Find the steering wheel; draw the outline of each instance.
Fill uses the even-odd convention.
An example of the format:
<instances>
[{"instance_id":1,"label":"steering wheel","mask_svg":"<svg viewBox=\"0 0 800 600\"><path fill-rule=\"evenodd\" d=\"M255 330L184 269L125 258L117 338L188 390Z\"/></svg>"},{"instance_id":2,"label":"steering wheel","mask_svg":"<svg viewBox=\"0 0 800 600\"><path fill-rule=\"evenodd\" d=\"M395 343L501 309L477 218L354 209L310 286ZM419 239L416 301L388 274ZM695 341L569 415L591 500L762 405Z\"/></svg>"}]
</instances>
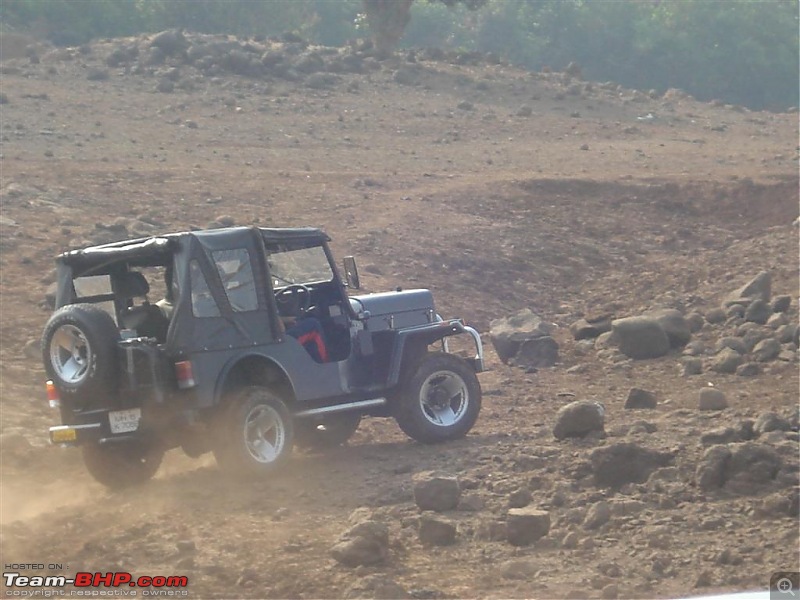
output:
<instances>
[{"instance_id":1,"label":"steering wheel","mask_svg":"<svg viewBox=\"0 0 800 600\"><path fill-rule=\"evenodd\" d=\"M299 314L307 313L311 307L311 289L302 284L292 284L275 293L275 298L277 303L284 308L289 307L297 310ZM302 304L297 298L302 294Z\"/></svg>"}]
</instances>

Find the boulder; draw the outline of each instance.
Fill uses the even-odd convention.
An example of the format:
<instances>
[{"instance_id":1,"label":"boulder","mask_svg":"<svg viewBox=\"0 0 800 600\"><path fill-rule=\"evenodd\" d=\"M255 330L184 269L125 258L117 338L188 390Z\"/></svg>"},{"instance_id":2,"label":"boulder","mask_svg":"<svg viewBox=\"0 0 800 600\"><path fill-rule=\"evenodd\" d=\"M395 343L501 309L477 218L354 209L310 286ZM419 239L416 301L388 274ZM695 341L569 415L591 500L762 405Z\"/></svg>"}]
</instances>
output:
<instances>
[{"instance_id":1,"label":"boulder","mask_svg":"<svg viewBox=\"0 0 800 600\"><path fill-rule=\"evenodd\" d=\"M739 304L746 305L754 300L759 299L769 303L771 296L771 274L767 271L762 271L751 280L743 286L730 294L725 301L725 307L734 304Z\"/></svg>"},{"instance_id":2,"label":"boulder","mask_svg":"<svg viewBox=\"0 0 800 600\"><path fill-rule=\"evenodd\" d=\"M458 505L461 493L458 477L445 473L428 471L417 474L414 478L413 494L417 506L422 510L432 510L437 512L455 509Z\"/></svg>"},{"instance_id":3,"label":"boulder","mask_svg":"<svg viewBox=\"0 0 800 600\"><path fill-rule=\"evenodd\" d=\"M675 309L660 309L646 313L644 316L654 319L662 328L668 337L671 348L680 348L686 345L691 339L691 328L681 312Z\"/></svg>"},{"instance_id":4,"label":"boulder","mask_svg":"<svg viewBox=\"0 0 800 600\"><path fill-rule=\"evenodd\" d=\"M533 508L527 507L509 509L506 522L506 531L507 539L512 545L519 546L525 546L529 545L548 534L550 529L550 516L548 512Z\"/></svg>"},{"instance_id":5,"label":"boulder","mask_svg":"<svg viewBox=\"0 0 800 600\"><path fill-rule=\"evenodd\" d=\"M670 348L670 341L662 326L654 319L647 317L630 317L612 321L612 333L617 338L620 351L630 358L637 359L655 358L666 355Z\"/></svg>"},{"instance_id":6,"label":"boulder","mask_svg":"<svg viewBox=\"0 0 800 600\"><path fill-rule=\"evenodd\" d=\"M490 339L500 359L507 364L512 358L516 356L522 346L525 342L539 338L550 336L556 327L544 321L529 309L523 309L503 319L493 320L490 324Z\"/></svg>"},{"instance_id":7,"label":"boulder","mask_svg":"<svg viewBox=\"0 0 800 600\"><path fill-rule=\"evenodd\" d=\"M628 394L624 407L626 409L654 409L657 405L657 400L655 394L649 391L637 388L631 388Z\"/></svg>"},{"instance_id":8,"label":"boulder","mask_svg":"<svg viewBox=\"0 0 800 600\"><path fill-rule=\"evenodd\" d=\"M418 531L420 542L424 545L451 545L455 543L457 530L455 525L451 520L438 516L427 514L423 514L420 518Z\"/></svg>"},{"instance_id":9,"label":"boulder","mask_svg":"<svg viewBox=\"0 0 800 600\"><path fill-rule=\"evenodd\" d=\"M721 308L714 308L707 311L705 317L706 321L711 324L716 324L723 323L726 319L726 312Z\"/></svg>"},{"instance_id":10,"label":"boulder","mask_svg":"<svg viewBox=\"0 0 800 600\"><path fill-rule=\"evenodd\" d=\"M722 391L715 388L708 387L702 389L699 394L698 407L699 410L707 411L714 410L722 410L728 407L728 402L726 396Z\"/></svg>"},{"instance_id":11,"label":"boulder","mask_svg":"<svg viewBox=\"0 0 800 600\"><path fill-rule=\"evenodd\" d=\"M150 43L150 48L158 48L166 55L176 55L185 51L188 47L189 43L182 32L176 29L170 29L159 33L154 36Z\"/></svg>"},{"instance_id":12,"label":"boulder","mask_svg":"<svg viewBox=\"0 0 800 600\"><path fill-rule=\"evenodd\" d=\"M576 401L563 406L556 415L556 422L553 429L553 434L556 439L564 439L570 437L583 437L593 432L604 432L604 422L605 410L602 404L591 401Z\"/></svg>"},{"instance_id":13,"label":"boulder","mask_svg":"<svg viewBox=\"0 0 800 600\"><path fill-rule=\"evenodd\" d=\"M650 449L631 442L622 442L595 449L590 455L591 464L596 484L603 487L618 488L627 483L640 483L646 481L650 474L658 468L668 466L673 461L673 454Z\"/></svg>"}]
</instances>

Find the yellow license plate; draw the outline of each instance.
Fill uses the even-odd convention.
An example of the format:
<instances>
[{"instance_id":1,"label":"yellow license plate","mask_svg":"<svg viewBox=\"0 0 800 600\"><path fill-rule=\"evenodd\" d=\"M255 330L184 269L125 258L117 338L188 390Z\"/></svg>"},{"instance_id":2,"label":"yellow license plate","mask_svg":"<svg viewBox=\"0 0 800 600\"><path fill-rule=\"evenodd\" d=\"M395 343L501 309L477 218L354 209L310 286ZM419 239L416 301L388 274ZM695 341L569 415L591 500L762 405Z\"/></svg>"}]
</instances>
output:
<instances>
[{"instance_id":1,"label":"yellow license plate","mask_svg":"<svg viewBox=\"0 0 800 600\"><path fill-rule=\"evenodd\" d=\"M77 433L75 429L69 428L63 429L56 429L51 431L51 439L53 443L60 443L71 442L76 441L77 437Z\"/></svg>"}]
</instances>

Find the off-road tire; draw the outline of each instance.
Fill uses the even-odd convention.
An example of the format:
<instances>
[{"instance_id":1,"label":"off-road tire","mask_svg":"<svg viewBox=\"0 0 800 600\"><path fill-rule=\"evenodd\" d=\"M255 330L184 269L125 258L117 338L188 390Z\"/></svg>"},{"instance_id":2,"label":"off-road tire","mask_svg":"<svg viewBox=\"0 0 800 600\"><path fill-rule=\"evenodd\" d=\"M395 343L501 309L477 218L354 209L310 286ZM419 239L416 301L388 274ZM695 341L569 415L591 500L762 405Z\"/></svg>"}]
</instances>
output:
<instances>
[{"instance_id":1,"label":"off-road tire","mask_svg":"<svg viewBox=\"0 0 800 600\"><path fill-rule=\"evenodd\" d=\"M244 478L266 474L275 470L284 464L291 454L294 435L293 421L290 413L283 401L268 388L255 386L249 386L234 392L227 400L217 418L213 450L216 461L223 471L233 476Z\"/></svg>"},{"instance_id":2,"label":"off-road tire","mask_svg":"<svg viewBox=\"0 0 800 600\"><path fill-rule=\"evenodd\" d=\"M299 448L309 450L322 450L342 445L346 443L358 429L362 416L356 412L346 412L339 414L329 415L321 421L313 419L299 419L295 421L295 445Z\"/></svg>"},{"instance_id":3,"label":"off-road tire","mask_svg":"<svg viewBox=\"0 0 800 600\"><path fill-rule=\"evenodd\" d=\"M482 391L475 372L467 362L457 356L442 352L428 353L418 364L411 376L403 385L400 394L395 400L394 416L399 426L409 437L424 443L437 443L460 438L466 435L476 422L481 408Z\"/></svg>"},{"instance_id":4,"label":"off-road tire","mask_svg":"<svg viewBox=\"0 0 800 600\"><path fill-rule=\"evenodd\" d=\"M143 442L117 442L104 444L90 443L82 446L82 453L85 466L94 479L106 487L116 490L123 489L143 484L153 477L157 471L163 459L164 451L161 447Z\"/></svg>"},{"instance_id":5,"label":"off-road tire","mask_svg":"<svg viewBox=\"0 0 800 600\"><path fill-rule=\"evenodd\" d=\"M117 373L118 369L117 346L119 334L116 324L107 312L92 304L73 304L62 307L51 316L45 327L42 340L43 361L48 377L53 380L63 400L74 406L85 407L113 396L118 388Z\"/></svg>"}]
</instances>

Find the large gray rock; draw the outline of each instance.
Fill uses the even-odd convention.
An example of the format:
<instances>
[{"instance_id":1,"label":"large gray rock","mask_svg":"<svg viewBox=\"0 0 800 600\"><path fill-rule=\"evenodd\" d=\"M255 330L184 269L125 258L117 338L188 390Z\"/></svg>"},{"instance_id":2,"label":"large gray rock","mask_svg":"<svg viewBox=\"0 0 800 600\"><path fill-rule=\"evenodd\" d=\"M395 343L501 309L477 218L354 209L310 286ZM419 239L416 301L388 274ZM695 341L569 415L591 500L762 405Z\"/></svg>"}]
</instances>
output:
<instances>
[{"instance_id":1,"label":"large gray rock","mask_svg":"<svg viewBox=\"0 0 800 600\"><path fill-rule=\"evenodd\" d=\"M596 484L600 486L618 488L627 483L640 483L646 481L650 474L657 469L672 464L673 454L645 448L634 443L622 442L598 448L591 453L590 460Z\"/></svg>"},{"instance_id":2,"label":"large gray rock","mask_svg":"<svg viewBox=\"0 0 800 600\"><path fill-rule=\"evenodd\" d=\"M686 345L691 339L691 329L689 324L681 312L675 309L661 309L647 312L644 316L654 319L662 328L668 337L671 348L680 348Z\"/></svg>"},{"instance_id":3,"label":"large gray rock","mask_svg":"<svg viewBox=\"0 0 800 600\"><path fill-rule=\"evenodd\" d=\"M150 43L151 47L158 48L167 55L175 55L183 52L188 48L189 43L182 32L176 29L171 29L159 33L154 36Z\"/></svg>"},{"instance_id":4,"label":"large gray rock","mask_svg":"<svg viewBox=\"0 0 800 600\"><path fill-rule=\"evenodd\" d=\"M524 508L519 508L509 509L506 523L507 539L512 545L519 546L527 546L548 534L550 529L550 516L548 512L529 507Z\"/></svg>"},{"instance_id":5,"label":"large gray rock","mask_svg":"<svg viewBox=\"0 0 800 600\"><path fill-rule=\"evenodd\" d=\"M415 474L413 492L416 504L422 510L444 511L455 509L458 504L461 494L459 482L457 477L446 473L431 471Z\"/></svg>"},{"instance_id":6,"label":"large gray rock","mask_svg":"<svg viewBox=\"0 0 800 600\"><path fill-rule=\"evenodd\" d=\"M618 342L620 351L630 358L637 359L655 358L666 355L670 348L669 338L661 325L654 319L647 317L630 317L612 321L612 332Z\"/></svg>"},{"instance_id":7,"label":"large gray rock","mask_svg":"<svg viewBox=\"0 0 800 600\"><path fill-rule=\"evenodd\" d=\"M570 437L583 437L593 432L604 432L604 424L605 409L601 404L592 401L576 401L563 406L557 413L553 432L554 438L563 439Z\"/></svg>"},{"instance_id":8,"label":"large gray rock","mask_svg":"<svg viewBox=\"0 0 800 600\"><path fill-rule=\"evenodd\" d=\"M490 339L498 355L503 362L507 363L515 357L524 343L538 338L547 337L553 333L555 326L544 321L529 309L523 309L505 318L494 320L490 323Z\"/></svg>"},{"instance_id":9,"label":"large gray rock","mask_svg":"<svg viewBox=\"0 0 800 600\"><path fill-rule=\"evenodd\" d=\"M797 343L798 337L798 329L800 329L797 323L792 323L779 327L776 332L777 339L782 343L788 343L793 342Z\"/></svg>"},{"instance_id":10,"label":"large gray rock","mask_svg":"<svg viewBox=\"0 0 800 600\"><path fill-rule=\"evenodd\" d=\"M750 281L740 288L728 295L724 303L726 307L732 304L739 304L746 305L756 299L760 299L769 303L771 296L771 274L766 271L762 271Z\"/></svg>"}]
</instances>

